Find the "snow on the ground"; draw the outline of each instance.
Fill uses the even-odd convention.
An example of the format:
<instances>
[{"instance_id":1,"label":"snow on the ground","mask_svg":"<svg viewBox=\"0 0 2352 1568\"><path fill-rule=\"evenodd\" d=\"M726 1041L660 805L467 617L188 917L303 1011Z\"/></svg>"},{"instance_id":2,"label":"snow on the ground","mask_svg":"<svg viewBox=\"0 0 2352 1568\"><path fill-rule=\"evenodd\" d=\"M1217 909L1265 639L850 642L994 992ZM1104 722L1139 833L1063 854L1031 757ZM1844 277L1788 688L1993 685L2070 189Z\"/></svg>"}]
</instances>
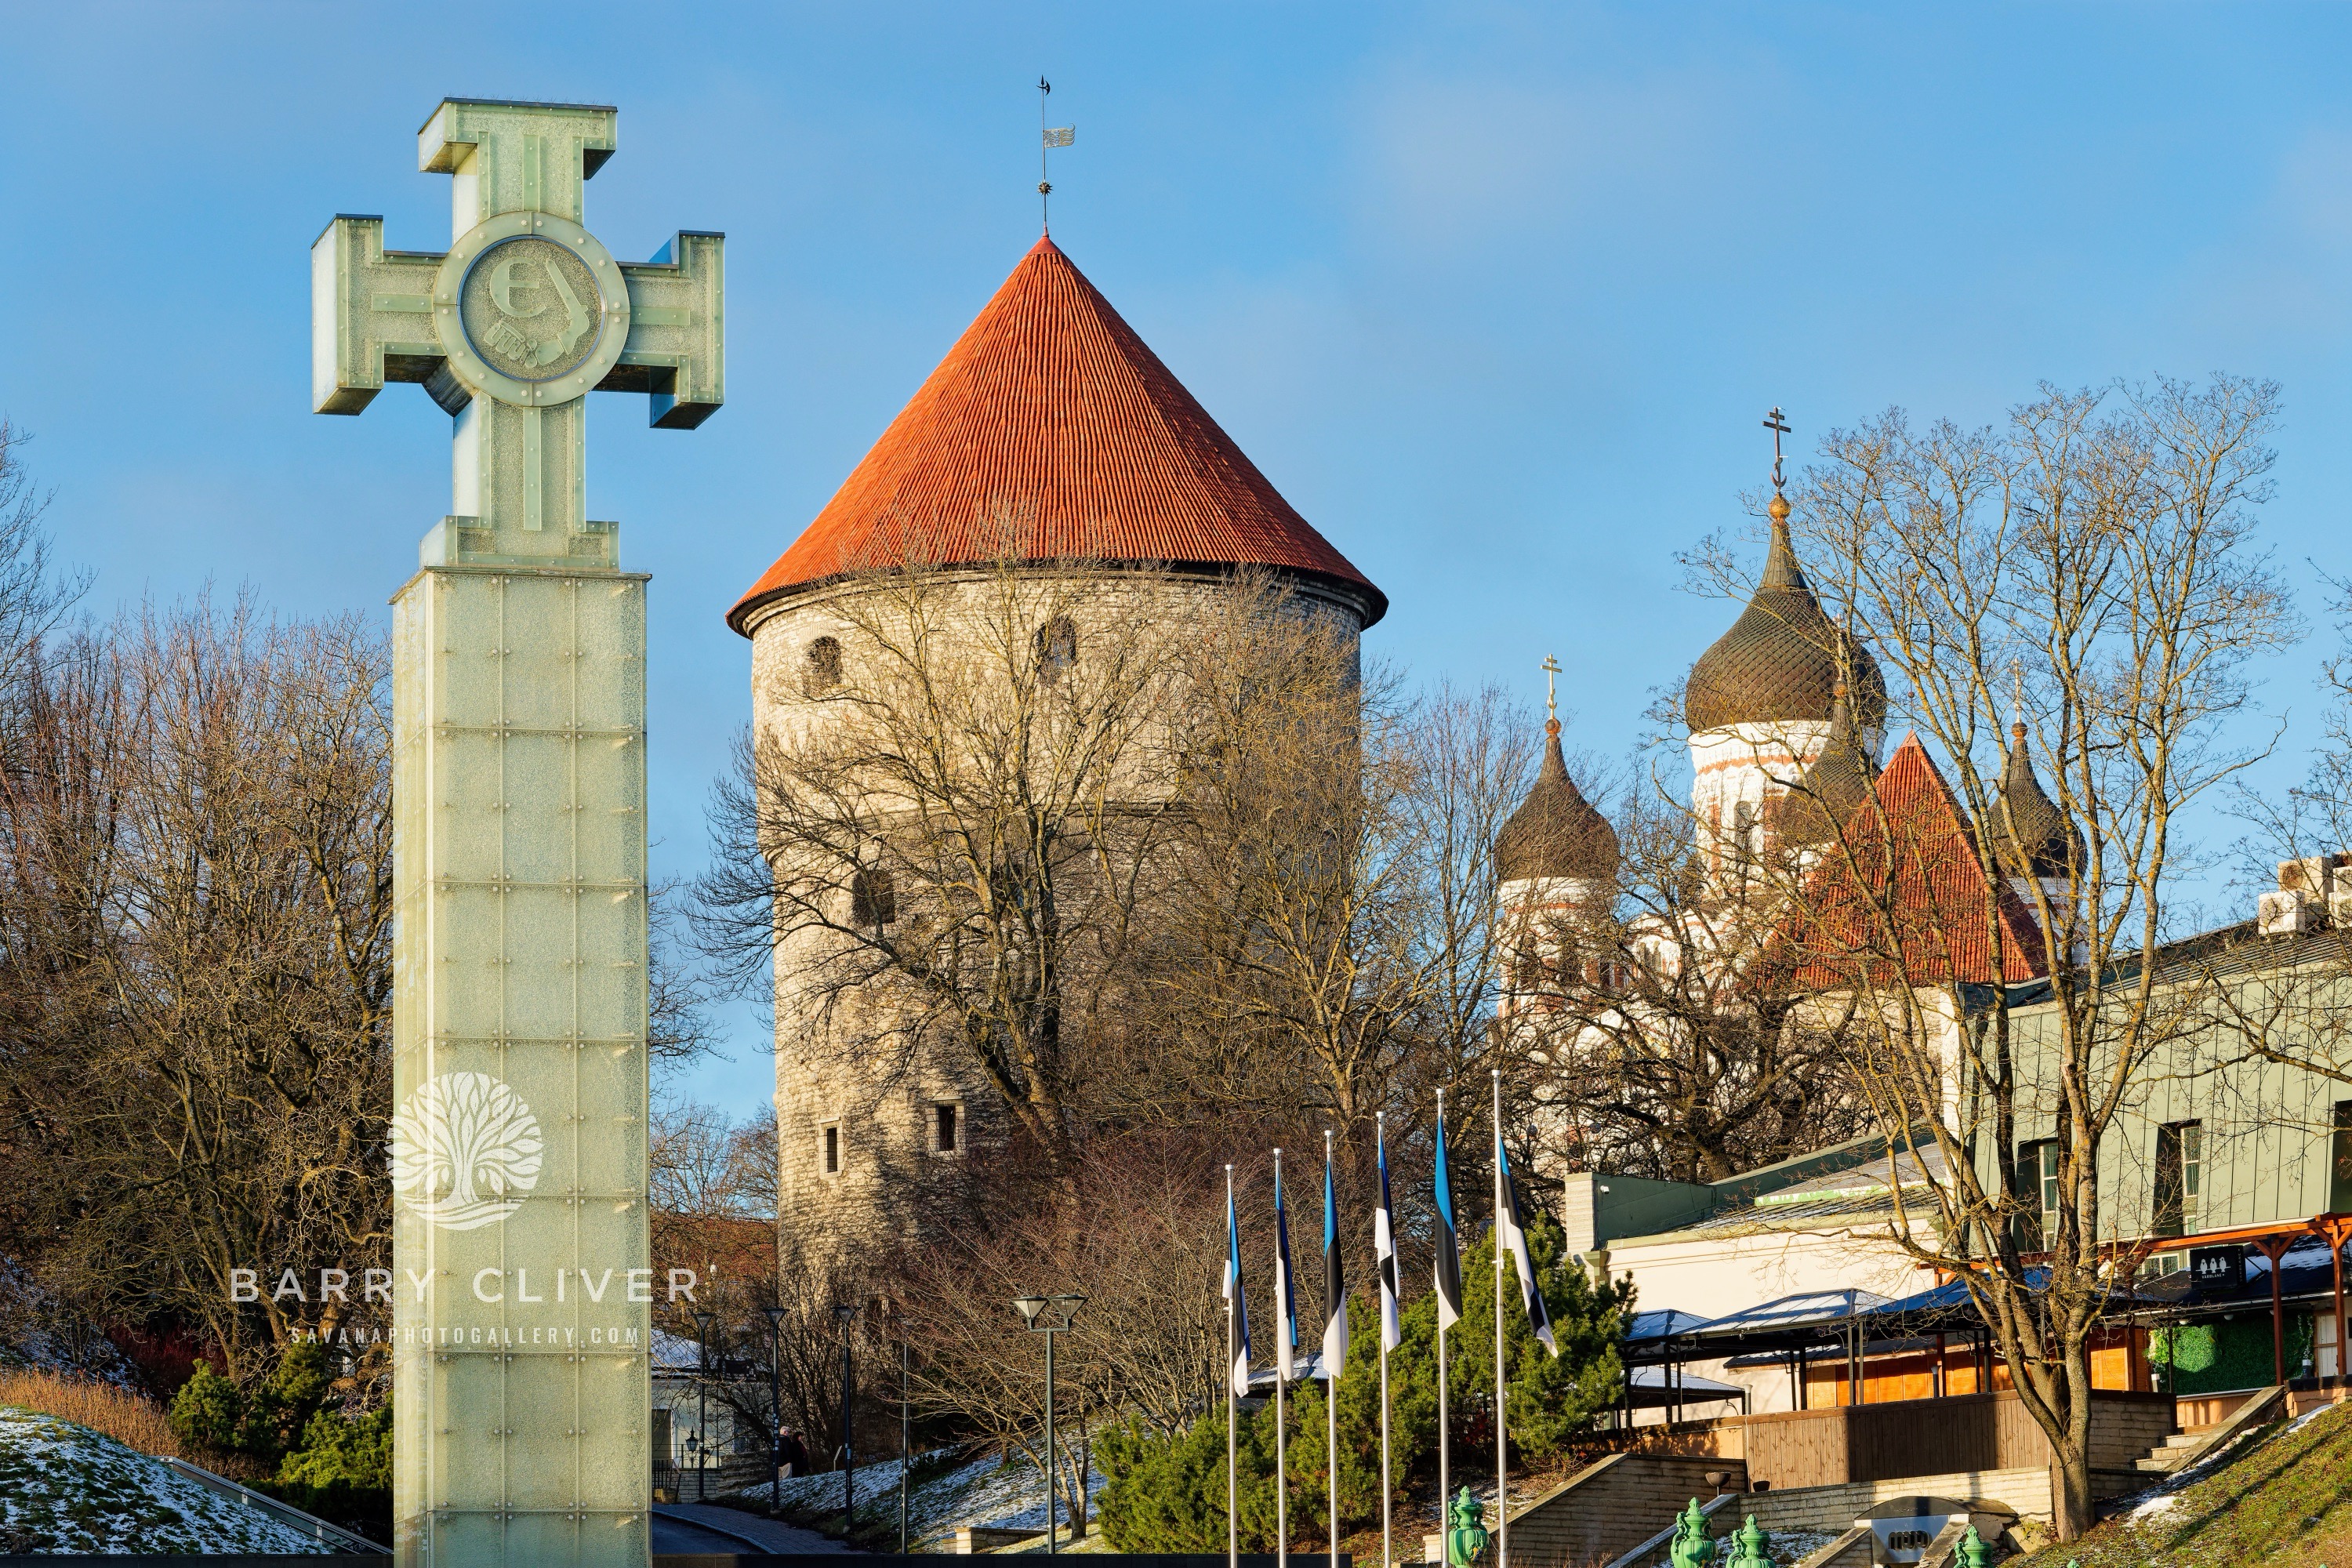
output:
<instances>
[{"instance_id":1,"label":"snow on the ground","mask_svg":"<svg viewBox=\"0 0 2352 1568\"><path fill-rule=\"evenodd\" d=\"M2129 1505L2127 1517L2135 1521L2147 1521L2161 1516L2178 1504L2180 1493L2192 1483L2204 1479L2220 1461L2242 1447L2264 1427L2258 1426L2244 1428L2218 1448L2208 1451L2194 1463L2171 1473L2155 1486L2123 1500ZM2323 1404L2295 1418L2284 1431L2292 1433L2338 1406Z\"/></svg>"},{"instance_id":2,"label":"snow on the ground","mask_svg":"<svg viewBox=\"0 0 2352 1568\"><path fill-rule=\"evenodd\" d=\"M1043 1481L1034 1467L1018 1458L1007 1464L992 1456L973 1460L924 1479L925 1464L937 1464L941 1454L915 1456L916 1471L908 1500L910 1536L921 1541L967 1527L1044 1531L1046 1508ZM900 1465L894 1459L857 1467L850 1473L855 1507L860 1515L896 1519ZM782 1484L785 1506L821 1521L830 1511L837 1517L843 1482L839 1471L790 1478ZM1108 1479L1097 1470L1088 1474L1088 1499L1097 1499ZM1056 1504L1057 1521L1066 1531L1069 1524L1066 1509ZM749 1495L764 1498L767 1488L754 1485Z\"/></svg>"},{"instance_id":3,"label":"snow on the ground","mask_svg":"<svg viewBox=\"0 0 2352 1568\"><path fill-rule=\"evenodd\" d=\"M100 1433L70 1422L11 1407L0 1407L0 1549L46 1553L319 1553L319 1542L205 1489L157 1460Z\"/></svg>"},{"instance_id":4,"label":"snow on the ground","mask_svg":"<svg viewBox=\"0 0 2352 1568\"><path fill-rule=\"evenodd\" d=\"M89 1379L119 1387L130 1387L137 1376L131 1363L114 1344L44 1287L14 1259L0 1256L0 1369L22 1369Z\"/></svg>"}]
</instances>

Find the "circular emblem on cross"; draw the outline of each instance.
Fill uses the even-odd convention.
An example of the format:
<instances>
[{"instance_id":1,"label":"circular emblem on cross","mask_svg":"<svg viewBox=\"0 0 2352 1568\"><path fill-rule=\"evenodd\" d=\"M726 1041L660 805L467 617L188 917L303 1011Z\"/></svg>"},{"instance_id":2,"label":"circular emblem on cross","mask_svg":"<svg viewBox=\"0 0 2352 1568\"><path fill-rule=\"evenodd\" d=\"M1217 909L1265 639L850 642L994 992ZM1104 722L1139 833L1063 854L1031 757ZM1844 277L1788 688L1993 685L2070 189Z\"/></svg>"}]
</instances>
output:
<instances>
[{"instance_id":1,"label":"circular emblem on cross","mask_svg":"<svg viewBox=\"0 0 2352 1568\"><path fill-rule=\"evenodd\" d=\"M470 391L510 405L544 407L568 403L593 389L617 363L628 336L630 310L626 280L604 247L576 223L541 212L516 212L492 217L458 240L440 263L433 297L436 324L451 373Z\"/></svg>"},{"instance_id":2,"label":"circular emblem on cross","mask_svg":"<svg viewBox=\"0 0 2352 1568\"><path fill-rule=\"evenodd\" d=\"M574 372L593 352L603 327L603 298L586 263L566 247L537 236L524 236L493 244L471 263L460 292L459 318L469 342L492 368L519 381L544 384Z\"/></svg>"}]
</instances>

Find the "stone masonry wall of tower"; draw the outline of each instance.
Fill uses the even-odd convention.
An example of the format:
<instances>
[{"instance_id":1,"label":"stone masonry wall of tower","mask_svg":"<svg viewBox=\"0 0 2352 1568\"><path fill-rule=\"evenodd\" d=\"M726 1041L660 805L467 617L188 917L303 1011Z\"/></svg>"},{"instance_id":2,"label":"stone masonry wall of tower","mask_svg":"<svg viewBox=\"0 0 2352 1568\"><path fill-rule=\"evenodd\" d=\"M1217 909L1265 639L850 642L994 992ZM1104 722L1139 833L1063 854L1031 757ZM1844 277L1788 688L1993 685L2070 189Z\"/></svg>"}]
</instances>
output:
<instances>
[{"instance_id":1,"label":"stone masonry wall of tower","mask_svg":"<svg viewBox=\"0 0 2352 1568\"><path fill-rule=\"evenodd\" d=\"M887 984L844 998L821 979L829 935L803 933L781 945L775 968L776 1101L780 1149L778 1205L784 1248L812 1266L854 1258L919 1234L929 1201L948 1196L1007 1141L1012 1128L1003 1102L958 1043L907 1031L908 1008L888 1000ZM811 645L832 638L845 685L857 679L861 631L889 600L888 591L854 581L787 600L752 625L754 734L789 747L846 712L833 693L811 695L804 679ZM1218 579L1139 574L1124 584L1114 576L1090 587L1076 619L1137 617L1177 629L1213 616L1228 588ZM1296 583L1289 613L1311 615L1354 655L1362 626L1361 608L1350 600ZM982 573L947 591L979 598L991 591ZM845 885L839 892L844 920L854 893ZM952 1140L942 1140L941 1110L950 1113Z\"/></svg>"}]
</instances>

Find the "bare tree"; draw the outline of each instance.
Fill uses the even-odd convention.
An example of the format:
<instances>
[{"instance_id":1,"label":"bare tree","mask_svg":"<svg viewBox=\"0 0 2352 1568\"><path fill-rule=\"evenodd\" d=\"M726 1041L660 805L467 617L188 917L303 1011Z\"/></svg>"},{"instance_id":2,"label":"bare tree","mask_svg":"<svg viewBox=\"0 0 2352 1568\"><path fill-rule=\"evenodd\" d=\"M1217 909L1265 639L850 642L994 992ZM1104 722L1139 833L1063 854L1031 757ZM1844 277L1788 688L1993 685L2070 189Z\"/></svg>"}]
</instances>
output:
<instances>
[{"instance_id":1,"label":"bare tree","mask_svg":"<svg viewBox=\"0 0 2352 1568\"><path fill-rule=\"evenodd\" d=\"M1177 627L1163 611L1177 588L1164 574L1075 563L1050 572L1009 561L979 572L898 571L843 599L842 679L811 721L748 738L713 804L714 866L698 884L697 931L704 952L738 984L757 984L773 964L778 991L803 1011L793 1025L847 1073L879 1089L929 1047L988 1088L1024 1141L1058 1161L1068 1154L1071 1108L1100 1037L1116 1027L1118 987L1171 799L1163 720L1175 704Z\"/></svg>"},{"instance_id":2,"label":"bare tree","mask_svg":"<svg viewBox=\"0 0 2352 1568\"><path fill-rule=\"evenodd\" d=\"M1011 1303L1034 1293L1080 1294L1086 1302L1057 1350L1057 1418L1072 1451L1062 1453L1055 1484L1082 1534L1086 1517L1081 1436L1088 1422L1116 1415L1171 1433L1181 1430L1213 1398L1224 1352L1215 1283L1223 1257L1223 1191L1203 1175L1217 1169L1220 1138L1176 1128L1103 1142L1069 1175L1066 1195L1012 1163L993 1169L966 1200L972 1223L953 1228L937 1244L911 1252L894 1268L894 1326L911 1344L914 1397L925 1413L956 1421L982 1442L1023 1458L1045 1476L1043 1342L1024 1330ZM1262 1177L1244 1183L1254 1221L1268 1199Z\"/></svg>"},{"instance_id":3,"label":"bare tree","mask_svg":"<svg viewBox=\"0 0 2352 1568\"><path fill-rule=\"evenodd\" d=\"M2102 1146L2157 1063L2210 1015L2199 987L2159 984L2165 945L2183 921L2183 874L2195 864L2183 815L2267 752L2267 737L2246 737L2250 663L2296 635L2295 617L2255 533L2255 510L2267 497L2276 387L2222 377L2068 394L2046 388L1995 429L1913 428L1898 412L1828 437L1795 500L1812 576L1885 665L1901 714L1948 760L1974 857L1992 871L1968 909L1939 911L1940 939L1925 946L1892 901L1853 898L1890 819L1875 795L1847 814L1824 855L1845 894L1811 926L1812 961L1842 971L1855 1002L1856 1067L1894 1152L1940 1152L1945 1176L1897 1194L1892 1241L1967 1283L2025 1405L2059 1458L2061 1534L2072 1538L2091 1522L2089 1342L2108 1305ZM1964 941L1997 955L2020 942L2019 907L2049 957L2046 983L1962 994L1941 948ZM2021 1142L2055 1149L2049 1177L2020 1162ZM2047 793L2048 816L2014 786L2030 766ZM1825 885L1817 868L1782 884L1794 900Z\"/></svg>"},{"instance_id":4,"label":"bare tree","mask_svg":"<svg viewBox=\"0 0 2352 1568\"><path fill-rule=\"evenodd\" d=\"M1614 900L1604 908L1528 910L1507 934L1506 964L1515 1002L1508 1027L1539 1060L1549 1160L1570 1169L1600 1170L1691 1183L1722 1181L1744 1171L1863 1134L1874 1125L1850 1065L1845 1018L1793 986L1773 951L1790 908L1769 877L1739 879L1710 889L1700 872L1690 810L1655 787L1630 792L1616 818L1621 854Z\"/></svg>"},{"instance_id":5,"label":"bare tree","mask_svg":"<svg viewBox=\"0 0 2352 1568\"><path fill-rule=\"evenodd\" d=\"M162 1310L203 1329L236 1366L308 1329L332 1334L353 1307L320 1297L318 1270L382 1264L389 1248L383 1143L389 1109L391 847L387 658L381 639L354 620L272 625L244 601L230 609L146 610L24 666L14 691L31 719L5 802L12 924L1 980L21 1034L8 1058L5 1145L25 1175L20 1224L43 1237L37 1254L86 1300L133 1320Z\"/></svg>"}]
</instances>

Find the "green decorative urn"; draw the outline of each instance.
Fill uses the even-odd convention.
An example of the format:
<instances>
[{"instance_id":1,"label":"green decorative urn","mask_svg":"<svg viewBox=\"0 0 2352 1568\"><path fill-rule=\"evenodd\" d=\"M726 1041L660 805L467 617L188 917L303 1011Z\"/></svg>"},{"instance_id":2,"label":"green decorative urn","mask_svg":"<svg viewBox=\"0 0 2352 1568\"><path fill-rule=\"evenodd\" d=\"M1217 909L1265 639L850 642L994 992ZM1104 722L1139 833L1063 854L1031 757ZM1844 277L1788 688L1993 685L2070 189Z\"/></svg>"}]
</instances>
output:
<instances>
[{"instance_id":1,"label":"green decorative urn","mask_svg":"<svg viewBox=\"0 0 2352 1568\"><path fill-rule=\"evenodd\" d=\"M1755 1516L1748 1516L1743 1527L1735 1537L1736 1548L1726 1568L1774 1568L1766 1549L1769 1540L1767 1533L1759 1527Z\"/></svg>"},{"instance_id":2,"label":"green decorative urn","mask_svg":"<svg viewBox=\"0 0 2352 1568\"><path fill-rule=\"evenodd\" d=\"M1449 1527L1445 1535L1447 1561L1454 1568L1470 1568L1485 1555L1492 1541L1491 1533L1483 1526L1483 1508L1465 1485L1448 1507Z\"/></svg>"},{"instance_id":3,"label":"green decorative urn","mask_svg":"<svg viewBox=\"0 0 2352 1568\"><path fill-rule=\"evenodd\" d=\"M1704 1568L1713 1561L1717 1548L1708 1530L1708 1521L1696 1499L1693 1498L1685 1510L1677 1517L1675 1534L1670 1546L1671 1568Z\"/></svg>"},{"instance_id":4,"label":"green decorative urn","mask_svg":"<svg viewBox=\"0 0 2352 1568\"><path fill-rule=\"evenodd\" d=\"M1990 1556L1990 1549L1981 1539L1975 1526L1970 1524L1958 1546L1957 1556L1961 1568L1987 1568ZM2076 1568L2076 1564L2071 1560L2066 1568Z\"/></svg>"}]
</instances>

